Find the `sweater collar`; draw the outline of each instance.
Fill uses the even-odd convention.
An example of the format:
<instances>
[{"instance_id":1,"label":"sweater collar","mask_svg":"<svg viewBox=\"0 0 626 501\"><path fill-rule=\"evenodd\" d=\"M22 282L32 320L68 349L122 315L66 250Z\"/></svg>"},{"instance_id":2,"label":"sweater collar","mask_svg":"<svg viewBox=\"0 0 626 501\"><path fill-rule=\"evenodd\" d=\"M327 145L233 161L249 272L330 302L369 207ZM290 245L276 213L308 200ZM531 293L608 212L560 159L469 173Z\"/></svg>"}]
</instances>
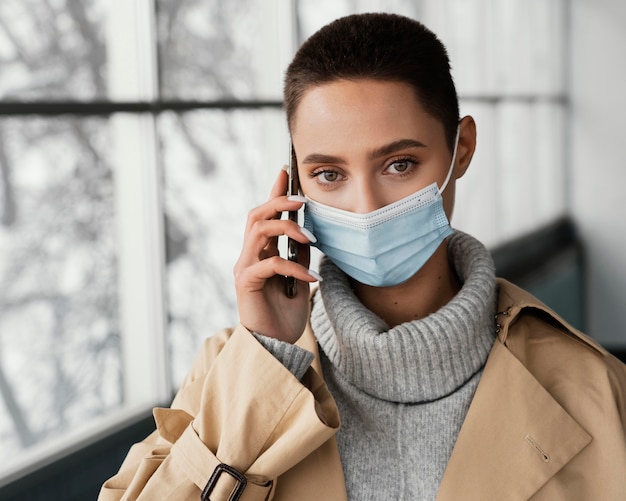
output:
<instances>
[{"instance_id":1,"label":"sweater collar","mask_svg":"<svg viewBox=\"0 0 626 501\"><path fill-rule=\"evenodd\" d=\"M413 403L432 401L453 393L483 367L494 340L494 317L496 309L495 271L491 256L482 244L467 234L457 231L448 240L449 257L463 285L458 294L447 304L434 313L422 319L404 323L390 329L382 319L369 310L356 298L345 275L328 259L324 258L320 265L320 273L324 279L313 299L311 324L321 349L340 374L361 390L377 398L394 402Z\"/></svg>"}]
</instances>

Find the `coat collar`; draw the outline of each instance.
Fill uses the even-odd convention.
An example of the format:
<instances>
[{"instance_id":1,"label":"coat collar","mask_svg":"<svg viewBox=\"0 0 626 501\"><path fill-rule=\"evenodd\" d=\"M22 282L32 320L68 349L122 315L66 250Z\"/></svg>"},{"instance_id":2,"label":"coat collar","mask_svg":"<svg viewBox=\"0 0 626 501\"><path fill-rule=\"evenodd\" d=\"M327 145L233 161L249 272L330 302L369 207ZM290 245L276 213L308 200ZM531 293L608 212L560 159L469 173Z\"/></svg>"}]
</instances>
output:
<instances>
[{"instance_id":1,"label":"coat collar","mask_svg":"<svg viewBox=\"0 0 626 501\"><path fill-rule=\"evenodd\" d=\"M525 308L541 309L559 323L564 332L581 340L599 351L604 351L566 323L555 313L523 290L506 281L498 280L499 292L499 312L506 312L497 315L498 335L457 440L439 489L437 500L474 499L492 499L527 500L579 452L591 442L591 437L561 406L505 345L511 328Z\"/></svg>"},{"instance_id":2,"label":"coat collar","mask_svg":"<svg viewBox=\"0 0 626 501\"><path fill-rule=\"evenodd\" d=\"M461 429L441 483L437 500L472 499L494 499L525 500L529 498L591 441L590 437L539 383L512 353L497 339L488 360L469 410Z\"/></svg>"},{"instance_id":3,"label":"coat collar","mask_svg":"<svg viewBox=\"0 0 626 501\"><path fill-rule=\"evenodd\" d=\"M498 337L503 344L506 344L510 326L518 317L523 310L527 308L542 311L550 316L556 323L560 325L564 334L573 337L587 345L603 355L607 354L606 350L597 343L593 341L569 324L560 316L549 307L537 300L532 294L505 280L498 278L497 285L499 290L498 301L498 313L496 316Z\"/></svg>"}]
</instances>

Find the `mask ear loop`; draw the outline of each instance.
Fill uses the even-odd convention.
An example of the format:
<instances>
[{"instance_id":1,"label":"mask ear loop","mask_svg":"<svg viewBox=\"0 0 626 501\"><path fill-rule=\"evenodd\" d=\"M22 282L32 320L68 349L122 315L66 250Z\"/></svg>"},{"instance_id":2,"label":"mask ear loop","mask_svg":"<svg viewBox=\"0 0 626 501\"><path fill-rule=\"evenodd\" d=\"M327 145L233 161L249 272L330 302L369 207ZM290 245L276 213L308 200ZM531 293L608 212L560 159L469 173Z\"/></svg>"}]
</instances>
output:
<instances>
[{"instance_id":1,"label":"mask ear loop","mask_svg":"<svg viewBox=\"0 0 626 501\"><path fill-rule=\"evenodd\" d=\"M445 180L442 186L439 191L441 195L449 183L454 168L457 154L459 135L460 135L460 124L457 128L455 139L455 142L451 164Z\"/></svg>"}]
</instances>

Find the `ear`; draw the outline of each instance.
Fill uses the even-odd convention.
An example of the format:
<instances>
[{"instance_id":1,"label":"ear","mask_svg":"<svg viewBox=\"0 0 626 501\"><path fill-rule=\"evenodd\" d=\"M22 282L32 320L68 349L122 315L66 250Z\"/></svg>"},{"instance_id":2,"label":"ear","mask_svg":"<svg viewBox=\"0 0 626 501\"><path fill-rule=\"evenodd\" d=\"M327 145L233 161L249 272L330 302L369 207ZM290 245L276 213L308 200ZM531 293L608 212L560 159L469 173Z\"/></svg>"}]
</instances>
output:
<instances>
[{"instance_id":1,"label":"ear","mask_svg":"<svg viewBox=\"0 0 626 501\"><path fill-rule=\"evenodd\" d=\"M457 151L456 165L454 169L454 178L457 179L462 177L467 170L471 162L476 146L476 138L477 136L475 120L470 115L463 117L459 123L459 135Z\"/></svg>"}]
</instances>

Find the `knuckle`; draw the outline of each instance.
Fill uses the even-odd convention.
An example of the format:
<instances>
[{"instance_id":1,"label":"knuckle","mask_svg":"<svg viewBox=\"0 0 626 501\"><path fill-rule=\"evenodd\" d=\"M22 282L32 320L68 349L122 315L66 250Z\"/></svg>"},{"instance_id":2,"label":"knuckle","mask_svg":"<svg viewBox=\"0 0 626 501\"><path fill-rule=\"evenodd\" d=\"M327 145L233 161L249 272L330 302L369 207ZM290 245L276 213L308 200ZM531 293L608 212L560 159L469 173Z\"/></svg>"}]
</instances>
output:
<instances>
[{"instance_id":1,"label":"knuckle","mask_svg":"<svg viewBox=\"0 0 626 501\"><path fill-rule=\"evenodd\" d=\"M274 255L269 257L264 261L273 268L280 264L281 258L278 256Z\"/></svg>"},{"instance_id":2,"label":"knuckle","mask_svg":"<svg viewBox=\"0 0 626 501\"><path fill-rule=\"evenodd\" d=\"M239 258L233 267L232 272L235 279L240 275L242 267L241 264L240 260Z\"/></svg>"},{"instance_id":3,"label":"knuckle","mask_svg":"<svg viewBox=\"0 0 626 501\"><path fill-rule=\"evenodd\" d=\"M251 225L261 219L262 207L261 205L250 210L248 214L247 221L249 225Z\"/></svg>"},{"instance_id":4,"label":"knuckle","mask_svg":"<svg viewBox=\"0 0 626 501\"><path fill-rule=\"evenodd\" d=\"M260 214L263 210L263 205L258 205L260 206L253 207L249 212L249 216L254 219L258 219Z\"/></svg>"},{"instance_id":5,"label":"knuckle","mask_svg":"<svg viewBox=\"0 0 626 501\"><path fill-rule=\"evenodd\" d=\"M252 232L259 235L263 235L265 231L266 223L268 223L264 220L257 220L252 224L251 231Z\"/></svg>"},{"instance_id":6,"label":"knuckle","mask_svg":"<svg viewBox=\"0 0 626 501\"><path fill-rule=\"evenodd\" d=\"M248 268L238 269L234 274L234 281L236 289L240 289L246 285L249 281L249 277L250 273Z\"/></svg>"}]
</instances>

